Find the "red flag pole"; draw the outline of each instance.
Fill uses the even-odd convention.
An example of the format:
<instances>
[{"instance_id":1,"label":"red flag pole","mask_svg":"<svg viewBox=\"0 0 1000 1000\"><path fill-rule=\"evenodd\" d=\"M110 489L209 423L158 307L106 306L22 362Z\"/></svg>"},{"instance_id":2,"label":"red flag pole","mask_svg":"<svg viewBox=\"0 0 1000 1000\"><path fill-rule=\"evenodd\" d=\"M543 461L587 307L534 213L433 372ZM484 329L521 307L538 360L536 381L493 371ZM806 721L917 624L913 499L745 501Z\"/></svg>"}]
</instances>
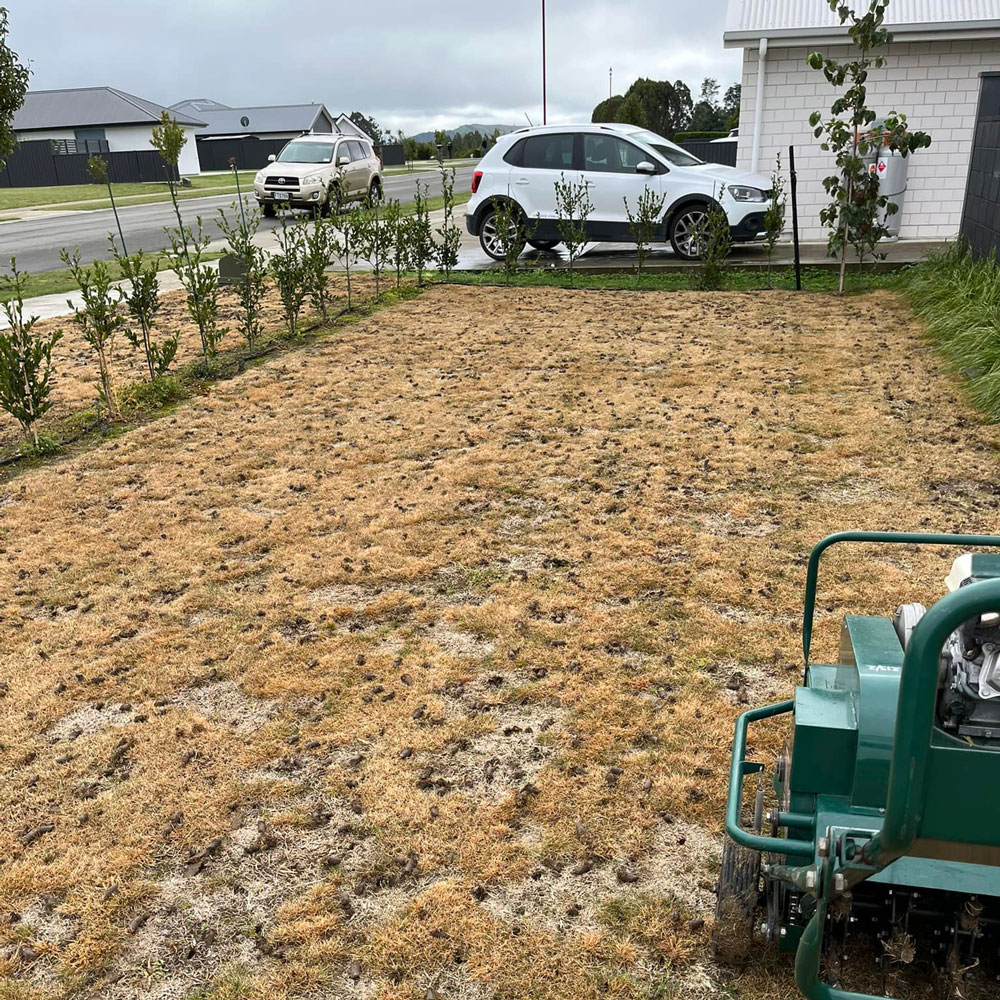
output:
<instances>
[{"instance_id":1,"label":"red flag pole","mask_svg":"<svg viewBox=\"0 0 1000 1000\"><path fill-rule=\"evenodd\" d=\"M542 0L542 61L543 105L543 124L547 124L547 78L546 55L546 5L545 0Z\"/></svg>"}]
</instances>

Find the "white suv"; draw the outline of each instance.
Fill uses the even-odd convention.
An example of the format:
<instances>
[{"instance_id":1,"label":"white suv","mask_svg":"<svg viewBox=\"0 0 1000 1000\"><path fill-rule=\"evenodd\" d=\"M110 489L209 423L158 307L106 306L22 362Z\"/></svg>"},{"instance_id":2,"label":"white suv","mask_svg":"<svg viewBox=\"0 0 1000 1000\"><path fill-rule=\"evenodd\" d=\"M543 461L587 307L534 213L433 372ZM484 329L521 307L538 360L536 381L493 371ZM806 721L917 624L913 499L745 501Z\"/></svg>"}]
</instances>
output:
<instances>
[{"instance_id":1,"label":"white suv","mask_svg":"<svg viewBox=\"0 0 1000 1000\"><path fill-rule=\"evenodd\" d=\"M254 180L254 192L265 216L274 216L278 207L317 209L326 214L338 203L368 199L379 200L382 194L381 164L369 140L335 133L308 133L288 142L277 156L269 156L269 165L257 173Z\"/></svg>"},{"instance_id":2,"label":"white suv","mask_svg":"<svg viewBox=\"0 0 1000 1000\"><path fill-rule=\"evenodd\" d=\"M593 209L585 226L589 241L633 243L626 212L626 201L634 213L638 198L647 187L666 198L657 242L670 242L676 254L689 260L699 257L699 238L708 209L714 202L728 217L734 242L745 242L760 238L772 182L767 177L726 166L706 163L654 132L623 124L580 126L547 126L520 130L501 137L476 167L466 217L468 232L479 237L482 248L492 259L503 260L503 241L499 237L493 214L497 200L510 201L530 231L529 244L537 249L552 249L560 242L555 201L555 183L562 180L587 183Z\"/></svg>"}]
</instances>

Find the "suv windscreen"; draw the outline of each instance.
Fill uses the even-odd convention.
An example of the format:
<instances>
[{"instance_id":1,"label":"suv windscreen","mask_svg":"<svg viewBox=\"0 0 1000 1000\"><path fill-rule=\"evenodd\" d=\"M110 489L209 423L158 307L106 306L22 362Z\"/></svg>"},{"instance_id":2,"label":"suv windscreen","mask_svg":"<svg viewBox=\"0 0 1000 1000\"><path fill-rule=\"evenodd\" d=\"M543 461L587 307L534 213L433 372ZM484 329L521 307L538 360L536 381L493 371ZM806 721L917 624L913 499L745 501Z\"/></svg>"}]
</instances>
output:
<instances>
[{"instance_id":1,"label":"suv windscreen","mask_svg":"<svg viewBox=\"0 0 1000 1000\"><path fill-rule=\"evenodd\" d=\"M682 167L686 167L700 165L704 162L658 134L648 131L639 131L634 133L630 133L630 137L649 146L670 163Z\"/></svg>"},{"instance_id":2,"label":"suv windscreen","mask_svg":"<svg viewBox=\"0 0 1000 1000\"><path fill-rule=\"evenodd\" d=\"M332 160L334 147L332 143L298 142L289 142L276 157L276 162L313 164L328 163Z\"/></svg>"}]
</instances>

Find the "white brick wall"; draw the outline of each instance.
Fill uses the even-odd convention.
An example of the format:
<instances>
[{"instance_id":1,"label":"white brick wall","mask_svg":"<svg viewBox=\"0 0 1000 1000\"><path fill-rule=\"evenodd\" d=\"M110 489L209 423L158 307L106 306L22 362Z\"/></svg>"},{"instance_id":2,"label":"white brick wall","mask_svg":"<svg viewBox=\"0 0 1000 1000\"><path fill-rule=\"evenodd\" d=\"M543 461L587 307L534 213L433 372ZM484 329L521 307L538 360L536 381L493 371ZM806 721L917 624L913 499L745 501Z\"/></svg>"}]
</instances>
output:
<instances>
[{"instance_id":1,"label":"white brick wall","mask_svg":"<svg viewBox=\"0 0 1000 1000\"><path fill-rule=\"evenodd\" d=\"M886 66L871 70L868 83L869 105L880 114L893 110L905 113L914 127L930 133L932 146L914 154L909 164L908 184L901 221L901 238L949 239L957 235L961 219L982 71L1000 71L1000 42L989 40L893 43L886 56ZM808 124L809 115L816 110L827 116L835 95L821 71L812 71L805 63L809 48L771 48L767 51L759 167L761 173L771 173L779 150L787 178L788 146L794 143L797 169L800 235L803 240L822 240L827 236L817 216L827 199L821 180L831 172L832 156L822 151ZM749 169L751 163L758 60L756 48L744 51L738 167ZM837 59L849 56L847 46L818 46L814 47Z\"/></svg>"}]
</instances>

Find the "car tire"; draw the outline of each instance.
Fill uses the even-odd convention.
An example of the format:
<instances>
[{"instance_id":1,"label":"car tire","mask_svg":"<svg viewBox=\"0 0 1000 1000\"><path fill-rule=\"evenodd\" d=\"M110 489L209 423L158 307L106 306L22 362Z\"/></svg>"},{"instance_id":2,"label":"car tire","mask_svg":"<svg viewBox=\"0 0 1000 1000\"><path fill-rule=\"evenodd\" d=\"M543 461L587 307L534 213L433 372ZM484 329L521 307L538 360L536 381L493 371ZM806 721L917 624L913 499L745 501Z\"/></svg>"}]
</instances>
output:
<instances>
[{"instance_id":1,"label":"car tire","mask_svg":"<svg viewBox=\"0 0 1000 1000\"><path fill-rule=\"evenodd\" d=\"M505 259L502 242L497 229L495 220L496 212L491 208L483 215L479 229L479 236L481 248L492 259L502 263ZM526 242L521 235L519 224L515 221L511 224L518 228L517 239L510 245L519 245L518 256L523 250Z\"/></svg>"},{"instance_id":2,"label":"car tire","mask_svg":"<svg viewBox=\"0 0 1000 1000\"><path fill-rule=\"evenodd\" d=\"M542 240L528 239L526 243L536 250L543 251L551 251L561 242L557 240Z\"/></svg>"},{"instance_id":3,"label":"car tire","mask_svg":"<svg viewBox=\"0 0 1000 1000\"><path fill-rule=\"evenodd\" d=\"M368 205L373 206L381 203L383 199L383 192L381 183L378 178L374 178L371 183L368 195Z\"/></svg>"},{"instance_id":4,"label":"car tire","mask_svg":"<svg viewBox=\"0 0 1000 1000\"><path fill-rule=\"evenodd\" d=\"M273 202L263 202L261 203L263 217L268 218L276 218L276 208Z\"/></svg>"},{"instance_id":5,"label":"car tire","mask_svg":"<svg viewBox=\"0 0 1000 1000\"><path fill-rule=\"evenodd\" d=\"M336 191L335 187L332 183L327 189L326 196L323 202L319 207L319 215L324 218L329 217L332 213L336 198Z\"/></svg>"},{"instance_id":6,"label":"car tire","mask_svg":"<svg viewBox=\"0 0 1000 1000\"><path fill-rule=\"evenodd\" d=\"M708 214L708 205L704 203L692 203L682 207L674 214L669 226L669 239L675 254L686 260L700 260L701 252L697 238L697 230L699 226L704 224Z\"/></svg>"}]
</instances>

